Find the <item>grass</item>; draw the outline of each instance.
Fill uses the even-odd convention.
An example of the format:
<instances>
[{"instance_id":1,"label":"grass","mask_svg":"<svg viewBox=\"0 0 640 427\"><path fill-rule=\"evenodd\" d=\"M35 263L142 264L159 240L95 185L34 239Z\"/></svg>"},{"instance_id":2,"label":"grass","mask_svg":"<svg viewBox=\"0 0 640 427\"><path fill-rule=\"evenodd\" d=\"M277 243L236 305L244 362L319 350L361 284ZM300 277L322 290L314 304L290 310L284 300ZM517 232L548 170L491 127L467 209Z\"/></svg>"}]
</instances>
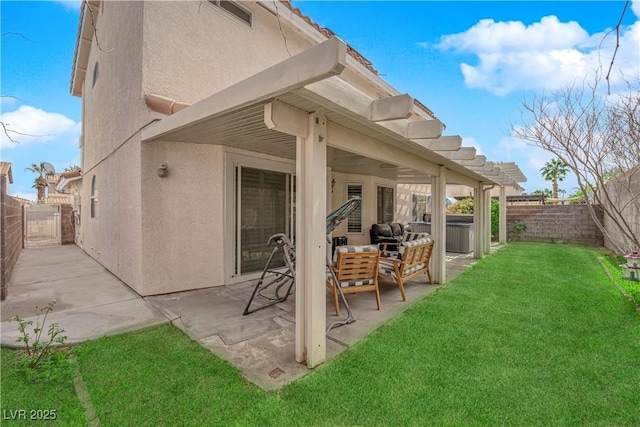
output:
<instances>
[{"instance_id":1,"label":"grass","mask_svg":"<svg viewBox=\"0 0 640 427\"><path fill-rule=\"evenodd\" d=\"M1 424L13 426L53 425L64 426L86 425L83 407L76 396L73 383L73 371L68 359L64 357L54 357L49 362L45 362L35 370L24 366L22 352L3 348L1 352L0 410ZM46 420L42 419L45 415L54 419ZM19 412L24 410L24 415ZM55 410L55 416L51 411Z\"/></svg>"},{"instance_id":2,"label":"grass","mask_svg":"<svg viewBox=\"0 0 640 427\"><path fill-rule=\"evenodd\" d=\"M102 426L141 425L535 425L640 425L640 318L632 304L622 297L598 263L598 251L562 245L514 243L485 259L431 297L424 300L379 329L332 362L275 393L266 393L245 382L236 370L170 326L89 342L73 349ZM38 395L30 383L17 379L5 389L5 370L14 364L14 353L3 350L2 407L16 406L21 399L4 400L16 390L25 389L21 394ZM77 413L57 405L63 419L74 419ZM32 405L55 405L47 398Z\"/></svg>"}]
</instances>

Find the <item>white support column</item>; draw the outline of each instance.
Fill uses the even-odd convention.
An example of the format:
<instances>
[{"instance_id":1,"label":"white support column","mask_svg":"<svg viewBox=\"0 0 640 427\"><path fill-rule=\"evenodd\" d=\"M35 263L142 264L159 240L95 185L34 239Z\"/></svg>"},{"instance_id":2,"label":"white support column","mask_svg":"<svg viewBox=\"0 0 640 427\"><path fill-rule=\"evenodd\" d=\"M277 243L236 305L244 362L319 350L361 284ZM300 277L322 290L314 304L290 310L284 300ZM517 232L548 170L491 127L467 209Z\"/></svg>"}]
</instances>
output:
<instances>
[{"instance_id":1,"label":"white support column","mask_svg":"<svg viewBox=\"0 0 640 427\"><path fill-rule=\"evenodd\" d=\"M479 181L474 188L474 258L479 259L483 258L484 252L484 247L482 242L484 219L483 221L484 211L483 206L484 202L483 191L483 184Z\"/></svg>"},{"instance_id":2,"label":"white support column","mask_svg":"<svg viewBox=\"0 0 640 427\"><path fill-rule=\"evenodd\" d=\"M484 254L491 254L491 190L483 190L484 198L485 224L484 245Z\"/></svg>"},{"instance_id":3,"label":"white support column","mask_svg":"<svg viewBox=\"0 0 640 427\"><path fill-rule=\"evenodd\" d=\"M432 210L431 221L431 234L435 242L432 257L432 268L433 278L436 283L442 284L446 283L446 207L445 203L446 195L447 168L440 165L439 176L432 177L432 191L431 206Z\"/></svg>"},{"instance_id":4,"label":"white support column","mask_svg":"<svg viewBox=\"0 0 640 427\"><path fill-rule=\"evenodd\" d=\"M297 183L296 242L296 361L301 362L306 361L307 366L312 368L326 360L326 272L325 268L326 256L326 177L327 173L326 148L326 117L310 113L308 125L309 132L307 137L297 137L296 164Z\"/></svg>"},{"instance_id":5,"label":"white support column","mask_svg":"<svg viewBox=\"0 0 640 427\"><path fill-rule=\"evenodd\" d=\"M506 213L507 208L506 199L506 188L503 186L500 187L499 204L499 212L500 216L499 223L499 244L507 244L507 217Z\"/></svg>"}]
</instances>

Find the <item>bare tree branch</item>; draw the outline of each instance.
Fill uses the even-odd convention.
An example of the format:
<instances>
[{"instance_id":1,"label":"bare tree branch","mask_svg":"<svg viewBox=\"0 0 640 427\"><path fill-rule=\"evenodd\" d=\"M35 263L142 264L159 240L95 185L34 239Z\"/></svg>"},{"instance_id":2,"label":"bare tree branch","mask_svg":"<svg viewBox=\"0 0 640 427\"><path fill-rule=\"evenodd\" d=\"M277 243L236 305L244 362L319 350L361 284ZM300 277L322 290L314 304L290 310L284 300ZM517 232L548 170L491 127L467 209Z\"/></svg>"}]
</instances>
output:
<instances>
[{"instance_id":1,"label":"bare tree branch","mask_svg":"<svg viewBox=\"0 0 640 427\"><path fill-rule=\"evenodd\" d=\"M605 78L607 82L607 93L611 95L610 80L610 76L614 63L616 55L620 46L620 28L627 9L630 3L630 0L626 0L625 4L619 20L617 24L614 29L606 34L601 41L600 46L601 47L604 40L609 34L615 30L616 34L616 44L611 60L608 71Z\"/></svg>"},{"instance_id":2,"label":"bare tree branch","mask_svg":"<svg viewBox=\"0 0 640 427\"><path fill-rule=\"evenodd\" d=\"M27 41L34 43L36 43L36 42L26 37L24 34L16 32L6 32L1 34L2 37L9 36L16 36L21 38Z\"/></svg>"},{"instance_id":3,"label":"bare tree branch","mask_svg":"<svg viewBox=\"0 0 640 427\"><path fill-rule=\"evenodd\" d=\"M632 218L640 212L640 87L639 81L629 82L624 93L603 97L599 87L600 80L598 73L593 83L583 81L581 85L575 84L551 94L534 95L523 103L523 126L513 127L514 135L553 154L566 164L576 176L580 189L586 197L586 201L594 221L617 252L622 253L640 249L640 223ZM596 214L597 208L605 212L605 221L599 220Z\"/></svg>"},{"instance_id":4,"label":"bare tree branch","mask_svg":"<svg viewBox=\"0 0 640 427\"><path fill-rule=\"evenodd\" d=\"M94 11L91 6L89 2L84 3L89 11L95 39L98 49L103 52L111 52L114 50L113 48L106 50L102 47L98 37L96 23L94 15Z\"/></svg>"}]
</instances>

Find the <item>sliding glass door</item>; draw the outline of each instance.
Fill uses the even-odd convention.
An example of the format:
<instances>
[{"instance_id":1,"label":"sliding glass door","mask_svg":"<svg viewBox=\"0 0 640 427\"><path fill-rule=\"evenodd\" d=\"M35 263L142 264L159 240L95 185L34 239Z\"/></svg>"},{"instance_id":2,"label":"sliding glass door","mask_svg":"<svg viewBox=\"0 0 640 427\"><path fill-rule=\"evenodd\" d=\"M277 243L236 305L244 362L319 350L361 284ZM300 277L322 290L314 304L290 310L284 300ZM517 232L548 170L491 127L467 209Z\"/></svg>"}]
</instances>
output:
<instances>
[{"instance_id":1,"label":"sliding glass door","mask_svg":"<svg viewBox=\"0 0 640 427\"><path fill-rule=\"evenodd\" d=\"M278 233L283 233L292 238L294 212L293 185L293 175L289 173L255 168L237 165L235 172L236 213L235 217L236 239L235 246L236 252L235 275L242 275L262 271L273 248L267 244L269 237ZM275 267L284 264L280 256L270 266Z\"/></svg>"}]
</instances>

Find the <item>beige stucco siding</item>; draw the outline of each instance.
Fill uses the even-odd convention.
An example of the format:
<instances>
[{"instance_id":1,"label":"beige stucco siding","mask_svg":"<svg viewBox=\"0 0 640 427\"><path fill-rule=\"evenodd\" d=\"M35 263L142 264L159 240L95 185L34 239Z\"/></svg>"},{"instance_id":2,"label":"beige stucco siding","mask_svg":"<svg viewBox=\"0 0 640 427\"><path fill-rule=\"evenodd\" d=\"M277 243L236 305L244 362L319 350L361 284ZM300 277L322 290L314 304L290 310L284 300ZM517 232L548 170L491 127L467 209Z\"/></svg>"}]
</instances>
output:
<instances>
[{"instance_id":1,"label":"beige stucco siding","mask_svg":"<svg viewBox=\"0 0 640 427\"><path fill-rule=\"evenodd\" d=\"M240 3L253 14L253 27L249 26L207 2L186 2L156 1L145 3L144 16L144 26L143 89L146 94L153 93L191 103L198 101L311 47L315 44L308 36L291 26L284 17L279 20L262 6L251 2ZM374 99L390 95L385 90L373 84L353 68L348 67L342 74L342 78ZM278 11L284 15L292 13L283 5Z\"/></svg>"},{"instance_id":2,"label":"beige stucco siding","mask_svg":"<svg viewBox=\"0 0 640 427\"><path fill-rule=\"evenodd\" d=\"M83 88L83 148L82 159L83 181L81 193L81 221L78 233L78 244L105 267L135 289L141 284L140 247L140 140L138 130L150 117L141 94L142 22L143 2L121 2L117 5L103 1L101 10L96 12L97 28L88 62L87 76ZM95 217L91 218L91 185L94 175L96 179L98 198ZM96 61L99 65L94 85L93 76Z\"/></svg>"},{"instance_id":3,"label":"beige stucco siding","mask_svg":"<svg viewBox=\"0 0 640 427\"><path fill-rule=\"evenodd\" d=\"M142 144L142 190L143 282L138 292L144 295L156 294L223 285L224 281L224 236L223 213L224 179L223 146L174 142L155 142ZM168 166L169 175L161 179L157 174L157 164L164 161Z\"/></svg>"},{"instance_id":4,"label":"beige stucco siding","mask_svg":"<svg viewBox=\"0 0 640 427\"><path fill-rule=\"evenodd\" d=\"M137 132L149 115L142 94L142 28L143 2L120 2L116 5L109 2L103 2L103 10L98 12L97 28L88 62L86 79L84 83L84 138L83 173L87 173L99 162L106 157ZM98 64L97 79L93 85L93 75L96 62Z\"/></svg>"},{"instance_id":5,"label":"beige stucco siding","mask_svg":"<svg viewBox=\"0 0 640 427\"><path fill-rule=\"evenodd\" d=\"M217 92L289 57L282 33L278 30L276 18L265 9L251 2L241 2L241 5L253 13L253 27L251 28L219 8L204 2L181 2L160 1L145 3L144 26L144 93L155 93L193 103ZM313 46L310 42L292 33L286 34L288 51L293 55Z\"/></svg>"},{"instance_id":6,"label":"beige stucco siding","mask_svg":"<svg viewBox=\"0 0 640 427\"><path fill-rule=\"evenodd\" d=\"M140 152L139 145L139 137L120 147L118 151L85 174L83 180L81 203L81 220L78 243L85 251L131 287L137 289L141 282L140 259L140 190L139 167ZM91 218L91 183L95 175L98 200L95 209L95 217Z\"/></svg>"}]
</instances>

